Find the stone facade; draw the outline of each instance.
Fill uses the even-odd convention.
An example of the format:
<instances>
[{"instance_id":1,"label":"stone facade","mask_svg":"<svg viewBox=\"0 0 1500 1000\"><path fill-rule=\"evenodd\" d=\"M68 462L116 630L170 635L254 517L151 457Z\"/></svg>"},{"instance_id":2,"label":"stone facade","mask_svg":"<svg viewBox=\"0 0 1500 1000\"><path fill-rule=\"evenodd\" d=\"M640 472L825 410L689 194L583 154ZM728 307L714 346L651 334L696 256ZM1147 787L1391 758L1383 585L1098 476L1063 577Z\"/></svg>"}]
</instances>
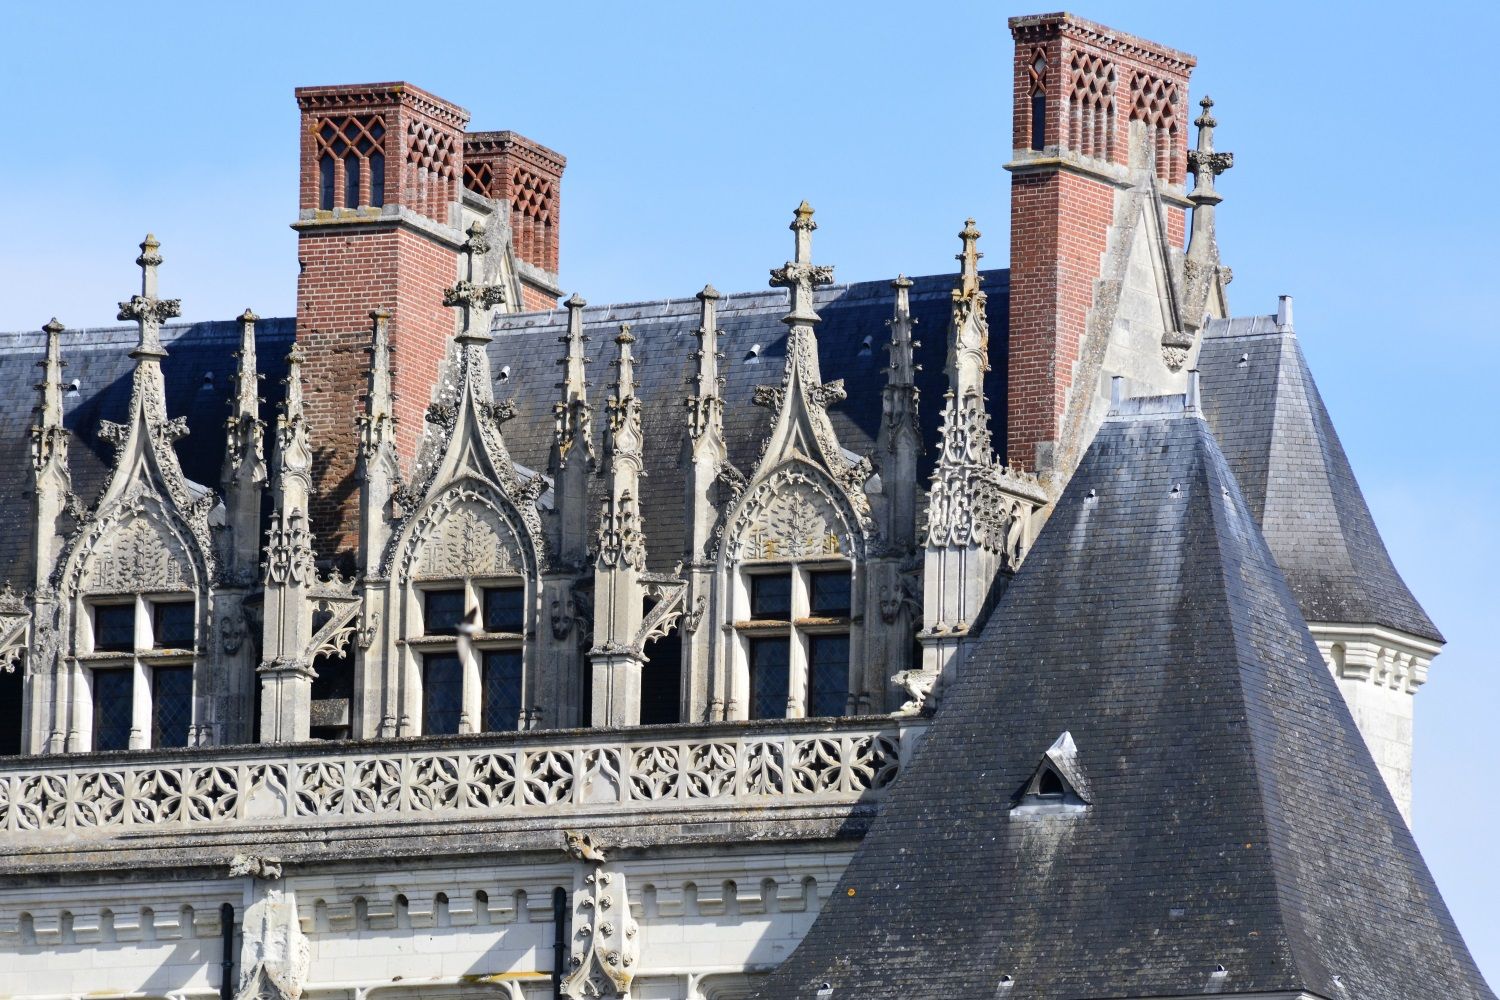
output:
<instances>
[{"instance_id":1,"label":"stone facade","mask_svg":"<svg viewBox=\"0 0 1500 1000\"><path fill-rule=\"evenodd\" d=\"M440 997L482 985L513 997L738 997L791 952L832 890L889 785L897 779L1100 423L1122 395L1197 394L1193 367L1207 326L1228 314L1214 225L1215 176L1229 168L1204 99L1196 150L1187 150L1188 56L1064 15L1017 19L1010 271L981 271L978 225L962 226L957 274L842 287L813 253L814 210L794 210L791 258L769 272L774 292L725 296L709 286L689 300L598 310L575 294L558 307L561 156L512 132L468 132L465 110L404 83L303 89L296 323L239 316L224 428L189 423L168 369L196 332L168 325L179 304L158 294L159 244L141 243L142 288L119 312L134 325L125 420L98 429L113 453L96 469L79 451L63 371L70 350L93 349L55 320L43 329L24 525L0 606L0 679L18 679L9 728L22 755L0 761L0 995ZM1360 623L1313 629L1398 799L1410 790L1410 698L1439 645ZM214 490L183 472L206 456L219 478Z\"/></svg>"}]
</instances>

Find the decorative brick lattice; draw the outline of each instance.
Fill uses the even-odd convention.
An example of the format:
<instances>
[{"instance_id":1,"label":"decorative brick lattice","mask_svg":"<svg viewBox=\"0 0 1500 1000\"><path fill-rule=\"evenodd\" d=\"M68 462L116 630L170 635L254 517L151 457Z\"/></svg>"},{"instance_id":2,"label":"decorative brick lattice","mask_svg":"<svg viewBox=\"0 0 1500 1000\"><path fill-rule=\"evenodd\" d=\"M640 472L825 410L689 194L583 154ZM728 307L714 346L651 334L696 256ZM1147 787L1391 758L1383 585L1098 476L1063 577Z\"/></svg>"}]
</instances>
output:
<instances>
[{"instance_id":1,"label":"decorative brick lattice","mask_svg":"<svg viewBox=\"0 0 1500 1000\"><path fill-rule=\"evenodd\" d=\"M490 163L482 161L477 163L466 161L464 166L465 184L467 188L487 197L494 198L499 196L496 183L496 174Z\"/></svg>"},{"instance_id":2,"label":"decorative brick lattice","mask_svg":"<svg viewBox=\"0 0 1500 1000\"><path fill-rule=\"evenodd\" d=\"M1086 51L1074 51L1070 68L1071 86L1068 108L1068 147L1083 155L1103 159L1111 159L1114 151L1115 90L1116 74L1113 64L1100 54Z\"/></svg>"},{"instance_id":3,"label":"decorative brick lattice","mask_svg":"<svg viewBox=\"0 0 1500 1000\"><path fill-rule=\"evenodd\" d=\"M407 129L408 192L405 200L410 207L428 217L441 220L447 219L447 205L457 199L456 180L461 157L459 137L421 121L411 121Z\"/></svg>"},{"instance_id":4,"label":"decorative brick lattice","mask_svg":"<svg viewBox=\"0 0 1500 1000\"><path fill-rule=\"evenodd\" d=\"M383 116L375 114L319 118L314 133L319 174L319 207L326 210L339 206L352 207L363 205L379 206L384 204L384 147L385 125Z\"/></svg>"},{"instance_id":5,"label":"decorative brick lattice","mask_svg":"<svg viewBox=\"0 0 1500 1000\"><path fill-rule=\"evenodd\" d=\"M1146 126L1158 176L1164 181L1181 184L1182 178L1177 162L1178 129L1176 111L1179 100L1178 83L1138 70L1133 76L1131 85L1132 99L1130 120L1142 122Z\"/></svg>"}]
</instances>

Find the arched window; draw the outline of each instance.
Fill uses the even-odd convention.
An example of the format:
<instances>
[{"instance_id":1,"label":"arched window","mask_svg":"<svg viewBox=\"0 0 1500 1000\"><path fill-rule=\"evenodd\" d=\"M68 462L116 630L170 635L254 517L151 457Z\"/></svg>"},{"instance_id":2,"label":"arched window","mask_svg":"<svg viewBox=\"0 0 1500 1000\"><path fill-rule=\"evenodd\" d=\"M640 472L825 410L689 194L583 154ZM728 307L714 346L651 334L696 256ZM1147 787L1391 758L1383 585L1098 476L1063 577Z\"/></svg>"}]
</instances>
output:
<instances>
[{"instance_id":1,"label":"arched window","mask_svg":"<svg viewBox=\"0 0 1500 1000\"><path fill-rule=\"evenodd\" d=\"M361 203L361 174L359 157L352 153L344 159L345 174L344 207L349 208L357 208Z\"/></svg>"},{"instance_id":2,"label":"arched window","mask_svg":"<svg viewBox=\"0 0 1500 1000\"><path fill-rule=\"evenodd\" d=\"M326 152L319 159L319 182L320 186L319 203L319 208L325 211L332 210L334 206L335 190L335 164L333 156Z\"/></svg>"},{"instance_id":3,"label":"arched window","mask_svg":"<svg viewBox=\"0 0 1500 1000\"><path fill-rule=\"evenodd\" d=\"M1031 109L1030 124L1030 149L1037 151L1043 150L1047 144L1046 125L1047 106L1046 101L1046 89L1048 65L1043 49L1034 50L1032 61L1027 68Z\"/></svg>"},{"instance_id":4,"label":"arched window","mask_svg":"<svg viewBox=\"0 0 1500 1000\"><path fill-rule=\"evenodd\" d=\"M370 171L370 191L369 204L374 207L383 207L384 199L385 171L383 153L377 150L371 153L368 159Z\"/></svg>"}]
</instances>

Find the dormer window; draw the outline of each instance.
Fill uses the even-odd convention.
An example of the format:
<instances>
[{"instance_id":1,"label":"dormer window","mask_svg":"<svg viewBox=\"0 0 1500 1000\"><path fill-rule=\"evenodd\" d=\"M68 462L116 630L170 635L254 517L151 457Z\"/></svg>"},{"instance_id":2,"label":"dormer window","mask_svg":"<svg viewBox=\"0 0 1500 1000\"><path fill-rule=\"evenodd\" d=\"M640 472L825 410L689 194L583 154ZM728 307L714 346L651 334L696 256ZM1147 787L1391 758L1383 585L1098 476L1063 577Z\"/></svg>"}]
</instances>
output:
<instances>
[{"instance_id":1,"label":"dormer window","mask_svg":"<svg viewBox=\"0 0 1500 1000\"><path fill-rule=\"evenodd\" d=\"M804 565L772 565L747 567L744 575L749 618L736 624L744 643L747 686L746 707L749 718L781 718L790 716L837 717L849 713L852 597L851 571L846 562L820 561Z\"/></svg>"},{"instance_id":2,"label":"dormer window","mask_svg":"<svg viewBox=\"0 0 1500 1000\"><path fill-rule=\"evenodd\" d=\"M1064 732L1048 749L1017 795L1012 813L1018 815L1080 812L1088 808L1092 800L1092 795L1082 769L1077 748L1069 732Z\"/></svg>"},{"instance_id":3,"label":"dormer window","mask_svg":"<svg viewBox=\"0 0 1500 1000\"><path fill-rule=\"evenodd\" d=\"M80 637L80 662L86 671L91 712L91 748L99 751L188 746L191 740L194 696L193 690L198 608L193 598L173 594L159 597L135 596L126 600L115 598L87 603L87 629Z\"/></svg>"},{"instance_id":4,"label":"dormer window","mask_svg":"<svg viewBox=\"0 0 1500 1000\"><path fill-rule=\"evenodd\" d=\"M422 733L432 735L472 732L516 731L525 721L524 697L525 683L524 639L527 628L527 589L520 581L464 582L460 585L428 585L419 591L422 613L421 634L408 640L419 652L422 686Z\"/></svg>"}]
</instances>

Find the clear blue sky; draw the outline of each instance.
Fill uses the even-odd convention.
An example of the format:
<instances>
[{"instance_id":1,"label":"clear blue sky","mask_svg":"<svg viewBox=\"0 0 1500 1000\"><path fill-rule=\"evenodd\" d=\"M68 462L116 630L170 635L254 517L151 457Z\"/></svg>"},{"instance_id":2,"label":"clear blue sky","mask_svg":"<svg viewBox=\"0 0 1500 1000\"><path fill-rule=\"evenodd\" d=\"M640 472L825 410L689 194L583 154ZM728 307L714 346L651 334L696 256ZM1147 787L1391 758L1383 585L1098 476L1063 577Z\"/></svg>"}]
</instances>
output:
<instances>
[{"instance_id":1,"label":"clear blue sky","mask_svg":"<svg viewBox=\"0 0 1500 1000\"><path fill-rule=\"evenodd\" d=\"M978 218L992 266L1006 261L1010 43L1004 16L1040 11L1015 4L483 4L460 7L362 2L324 5L262 1L252 4L10 4L0 45L0 76L10 97L0 178L9 235L0 247L0 329L37 328L55 314L72 326L113 322L116 302L136 290L135 245L149 228L164 242L163 294L182 297L187 319L231 318L248 305L266 317L294 312L297 121L293 86L405 79L468 107L474 129L513 128L569 156L561 214L563 286L597 303L690 295L709 280L722 290L758 289L789 250L788 213L804 196L819 210L816 255L846 281L949 270L964 216ZM1235 274L1230 297L1237 313L1273 311L1277 293L1294 293L1301 341L1395 560L1450 642L1417 700L1414 830L1479 964L1500 983L1500 873L1491 848L1500 819L1495 733L1497 584L1495 404L1497 299L1494 170L1500 151L1485 103L1495 86L1486 48L1455 43L1500 35L1498 6L1428 2L1419 7L1313 3L1151 4L1096 0L1075 12L1198 55L1192 94L1218 100L1219 144L1238 158L1221 182L1220 245Z\"/></svg>"}]
</instances>

